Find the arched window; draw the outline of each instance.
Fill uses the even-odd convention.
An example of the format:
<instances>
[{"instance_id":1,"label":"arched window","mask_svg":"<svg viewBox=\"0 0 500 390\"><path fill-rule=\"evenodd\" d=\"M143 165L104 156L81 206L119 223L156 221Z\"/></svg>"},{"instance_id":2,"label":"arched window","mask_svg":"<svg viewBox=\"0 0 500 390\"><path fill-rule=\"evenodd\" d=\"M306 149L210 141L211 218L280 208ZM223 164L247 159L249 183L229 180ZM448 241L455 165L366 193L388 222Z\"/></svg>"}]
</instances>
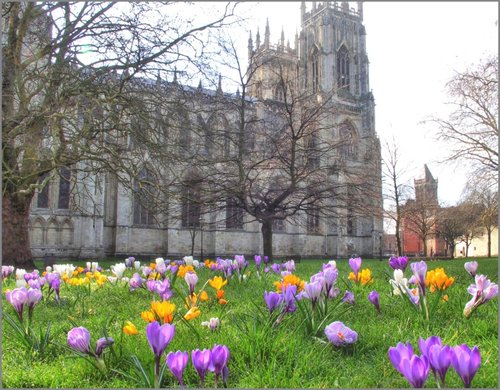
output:
<instances>
[{"instance_id":1,"label":"arched window","mask_svg":"<svg viewBox=\"0 0 500 390\"><path fill-rule=\"evenodd\" d=\"M339 89L343 88L348 89L350 84L349 63L349 53L346 47L343 45L337 53L337 84Z\"/></svg>"},{"instance_id":2,"label":"arched window","mask_svg":"<svg viewBox=\"0 0 500 390\"><path fill-rule=\"evenodd\" d=\"M312 83L313 93L317 93L319 91L320 79L320 66L319 53L317 47L314 47L311 57L311 73Z\"/></svg>"},{"instance_id":3,"label":"arched window","mask_svg":"<svg viewBox=\"0 0 500 390\"><path fill-rule=\"evenodd\" d=\"M339 156L344 159L351 159L355 158L356 154L356 136L354 128L348 123L344 123L340 125L339 132Z\"/></svg>"},{"instance_id":4,"label":"arched window","mask_svg":"<svg viewBox=\"0 0 500 390\"><path fill-rule=\"evenodd\" d=\"M37 203L37 208L48 208L49 206L49 195L50 181L48 181L43 188L44 189L38 190ZM45 179L49 176L49 172L45 172L40 178L39 177L38 184L42 184Z\"/></svg>"},{"instance_id":5,"label":"arched window","mask_svg":"<svg viewBox=\"0 0 500 390\"><path fill-rule=\"evenodd\" d=\"M133 223L136 225L142 225L149 226L155 224L154 199L157 194L155 188L156 181L153 175L145 168L143 168L134 181L133 186Z\"/></svg>"},{"instance_id":6,"label":"arched window","mask_svg":"<svg viewBox=\"0 0 500 390\"><path fill-rule=\"evenodd\" d=\"M306 159L308 168L313 170L319 168L320 162L319 154L318 141L316 135L312 135L309 140L308 142L307 149L307 155Z\"/></svg>"},{"instance_id":7,"label":"arched window","mask_svg":"<svg viewBox=\"0 0 500 390\"><path fill-rule=\"evenodd\" d=\"M274 90L273 96L274 100L276 100L282 102L285 100L285 95L286 91L284 83L281 80L276 86Z\"/></svg>"},{"instance_id":8,"label":"arched window","mask_svg":"<svg viewBox=\"0 0 500 390\"><path fill-rule=\"evenodd\" d=\"M62 167L60 170L59 194L58 199L58 209L69 209L70 191L70 186L71 172L68 167Z\"/></svg>"},{"instance_id":9,"label":"arched window","mask_svg":"<svg viewBox=\"0 0 500 390\"><path fill-rule=\"evenodd\" d=\"M239 206L238 208L237 200L233 198L228 198L226 204L226 229L239 229L239 230L243 229L243 211Z\"/></svg>"},{"instance_id":10,"label":"arched window","mask_svg":"<svg viewBox=\"0 0 500 390\"><path fill-rule=\"evenodd\" d=\"M198 181L192 180L186 183L183 188L182 193L182 205L181 224L182 228L196 228L200 227L201 215L200 193Z\"/></svg>"},{"instance_id":11,"label":"arched window","mask_svg":"<svg viewBox=\"0 0 500 390\"><path fill-rule=\"evenodd\" d=\"M310 233L319 233L320 217L319 207L315 206L312 206L307 212L307 232Z\"/></svg>"}]
</instances>

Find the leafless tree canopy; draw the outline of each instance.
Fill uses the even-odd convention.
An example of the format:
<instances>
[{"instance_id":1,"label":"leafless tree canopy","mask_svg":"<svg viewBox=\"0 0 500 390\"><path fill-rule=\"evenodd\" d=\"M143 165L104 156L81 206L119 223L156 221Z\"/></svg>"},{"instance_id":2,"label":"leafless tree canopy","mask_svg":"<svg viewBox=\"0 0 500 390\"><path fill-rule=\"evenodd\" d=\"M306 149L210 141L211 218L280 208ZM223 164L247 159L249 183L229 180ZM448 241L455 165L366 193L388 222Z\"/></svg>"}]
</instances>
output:
<instances>
[{"instance_id":1,"label":"leafless tree canopy","mask_svg":"<svg viewBox=\"0 0 500 390\"><path fill-rule=\"evenodd\" d=\"M446 142L447 147L450 152L447 157L447 161L458 161L471 165L471 177L479 177L481 181L488 181L494 185L498 182L498 59L497 56L484 59L474 68L455 75L447 85L448 91L454 111L448 118L433 118L429 122L436 125L438 139Z\"/></svg>"}]
</instances>

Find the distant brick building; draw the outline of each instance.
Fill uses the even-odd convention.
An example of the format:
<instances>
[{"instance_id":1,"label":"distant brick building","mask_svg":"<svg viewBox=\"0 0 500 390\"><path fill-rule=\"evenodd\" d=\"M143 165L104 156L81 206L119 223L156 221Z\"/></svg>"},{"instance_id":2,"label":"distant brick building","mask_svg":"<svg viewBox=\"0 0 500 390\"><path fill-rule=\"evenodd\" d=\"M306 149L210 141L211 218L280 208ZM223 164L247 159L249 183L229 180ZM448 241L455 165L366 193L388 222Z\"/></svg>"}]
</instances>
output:
<instances>
[{"instance_id":1,"label":"distant brick building","mask_svg":"<svg viewBox=\"0 0 500 390\"><path fill-rule=\"evenodd\" d=\"M434 178L425 163L421 175L414 179L415 199L409 199L404 206L404 213L401 224L400 233L403 254L409 256L448 256L447 247L443 239L436 236L435 231L435 221L437 212L440 208L437 194L438 180ZM422 236L426 235L425 246Z\"/></svg>"}]
</instances>

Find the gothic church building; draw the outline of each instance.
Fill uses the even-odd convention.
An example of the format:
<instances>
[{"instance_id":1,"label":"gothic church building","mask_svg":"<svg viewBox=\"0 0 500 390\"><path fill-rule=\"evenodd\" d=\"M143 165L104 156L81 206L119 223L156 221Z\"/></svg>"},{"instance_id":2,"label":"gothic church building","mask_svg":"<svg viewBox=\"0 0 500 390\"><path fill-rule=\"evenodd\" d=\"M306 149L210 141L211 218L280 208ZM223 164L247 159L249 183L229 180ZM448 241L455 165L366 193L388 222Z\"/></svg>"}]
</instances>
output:
<instances>
[{"instance_id":1,"label":"gothic church building","mask_svg":"<svg viewBox=\"0 0 500 390\"><path fill-rule=\"evenodd\" d=\"M267 23L262 38L259 31L248 39L249 67L256 69L255 78L248 91L257 112L269 110L269 102L278 102L284 98L275 67L278 62L294 79L294 89L311 93L319 102L329 94L332 113L329 117L330 138L342 141L338 154L343 163L361 170L373 170L373 188L381 188L380 145L375 129L374 98L369 87L369 62L367 56L362 2L357 2L356 9L347 2L327 2L301 2L300 9L301 30L295 37L293 47L285 39L283 32L277 43L271 43L270 27ZM62 178L55 179L34 197L30 217L30 237L33 256L37 258L52 256L63 258L102 258L108 256L135 256L141 259L160 256L173 259L190 254L193 245L195 257L232 256L237 253L251 256L264 252L260 224L241 215L242 224L212 215L204 218L215 223L198 223L199 230L193 238L189 223L183 219L167 222L158 222L134 200L134 193L115 180L112 174L102 174L86 187L89 197L78 201L78 207L72 204L69 181L85 180L65 171ZM344 204L343 214L333 220L318 217L303 225L286 220L276 220L273 226L273 251L275 257L282 258L299 256L308 257L347 258L353 255L378 257L382 241L382 202L380 194L369 200L372 205L371 214L355 216L355 205ZM209 105L216 91L199 91L194 96L200 104ZM215 122L208 107L196 120L204 122L209 126ZM236 215L229 203L224 215ZM231 116L217 122L227 126L231 121ZM332 174L332 180L343 180L341 176ZM336 160L326 164L335 168Z\"/></svg>"}]
</instances>

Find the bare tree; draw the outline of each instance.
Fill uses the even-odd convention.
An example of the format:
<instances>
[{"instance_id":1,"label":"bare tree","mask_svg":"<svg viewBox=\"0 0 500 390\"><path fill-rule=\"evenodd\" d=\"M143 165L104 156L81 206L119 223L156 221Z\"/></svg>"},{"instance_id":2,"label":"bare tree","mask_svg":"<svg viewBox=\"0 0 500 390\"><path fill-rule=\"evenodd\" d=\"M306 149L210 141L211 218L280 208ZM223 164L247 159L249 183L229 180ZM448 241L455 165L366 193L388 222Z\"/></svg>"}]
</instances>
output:
<instances>
[{"instance_id":1,"label":"bare tree","mask_svg":"<svg viewBox=\"0 0 500 390\"><path fill-rule=\"evenodd\" d=\"M385 150L383 154L382 165L382 171L384 186L385 184L384 199L388 202L389 208L384 208L384 216L395 222L395 232L397 247L397 255L402 256L402 246L400 233L401 223L403 217L404 203L408 198L409 188L408 184L405 184L404 179L406 172L405 168L401 167L401 158L398 146L394 138L391 143L385 142Z\"/></svg>"},{"instance_id":2,"label":"bare tree","mask_svg":"<svg viewBox=\"0 0 500 390\"><path fill-rule=\"evenodd\" d=\"M452 258L454 258L455 248L457 240L464 236L465 230L462 212L460 206L453 206L451 207L440 208L437 215L436 225L435 229L436 235L444 240L447 246L447 250Z\"/></svg>"},{"instance_id":3,"label":"bare tree","mask_svg":"<svg viewBox=\"0 0 500 390\"><path fill-rule=\"evenodd\" d=\"M437 209L434 205L430 205L422 202L417 202L411 198L404 206L404 224L406 228L416 234L423 243L423 250L424 256L427 256L427 240L435 234L436 218L436 213Z\"/></svg>"},{"instance_id":4,"label":"bare tree","mask_svg":"<svg viewBox=\"0 0 500 390\"><path fill-rule=\"evenodd\" d=\"M129 86L139 75L153 71L170 72L176 64L190 70L189 64L197 65L195 58L206 59L204 42L210 39L207 30L220 28L228 22L233 11L228 7L210 21L203 23L197 23L170 12L177 5L164 3L100 3L92 2L2 3L2 19L6 27L3 36L3 91L2 100L3 134L2 144L3 160L3 214L3 261L26 267L33 267L28 234L28 219L30 203L36 191L41 191L50 178L65 167L81 169L79 163L86 162L84 171L90 173L112 171L124 182L133 178L135 173L129 169L135 156L126 158L122 152L126 148L128 135L134 129L130 122L131 109L138 118L139 100L131 98Z\"/></svg>"},{"instance_id":5,"label":"bare tree","mask_svg":"<svg viewBox=\"0 0 500 390\"><path fill-rule=\"evenodd\" d=\"M459 238L459 242L465 243L465 251L464 256L468 258L469 252L469 248L471 244L473 239L482 235L483 234L483 230L481 226L480 219L482 211L478 205L474 203L469 200L465 200L459 204L459 213L461 214L461 218L463 226L463 234Z\"/></svg>"},{"instance_id":6,"label":"bare tree","mask_svg":"<svg viewBox=\"0 0 500 390\"><path fill-rule=\"evenodd\" d=\"M437 125L438 129L437 138L446 142L447 148L450 152L446 160L471 164L472 176L481 177L483 181L492 181L495 185L498 181L498 56L493 56L484 59L476 67L457 74L447 83L448 95L453 99L450 103L455 109L448 118L434 118L427 121Z\"/></svg>"},{"instance_id":7,"label":"bare tree","mask_svg":"<svg viewBox=\"0 0 500 390\"><path fill-rule=\"evenodd\" d=\"M377 159L379 148L376 142L368 152L356 151L352 140L330 137L334 130L340 131L332 119L338 112L331 92L315 93L299 90L295 68L285 59L252 58L249 69L240 63L233 41L227 40L224 52L233 60L225 64L232 66L238 76L238 94L227 100L223 108L227 112L236 113L235 125L222 138L225 144L220 146L221 154L201 156L197 166L210 168L203 176L207 187L213 191L214 201L224 206L229 198L249 216L261 224L264 254L273 258L273 224L277 221L284 221L303 226L310 232L320 233L322 219L333 218L352 219L355 215L366 218L373 215L373 210L381 207L380 190L376 177L380 170L380 163ZM259 79L255 76L265 68L270 73L277 87L273 98L259 102L249 97L250 90L257 92ZM373 169L365 169L368 164L373 164Z\"/></svg>"}]
</instances>

